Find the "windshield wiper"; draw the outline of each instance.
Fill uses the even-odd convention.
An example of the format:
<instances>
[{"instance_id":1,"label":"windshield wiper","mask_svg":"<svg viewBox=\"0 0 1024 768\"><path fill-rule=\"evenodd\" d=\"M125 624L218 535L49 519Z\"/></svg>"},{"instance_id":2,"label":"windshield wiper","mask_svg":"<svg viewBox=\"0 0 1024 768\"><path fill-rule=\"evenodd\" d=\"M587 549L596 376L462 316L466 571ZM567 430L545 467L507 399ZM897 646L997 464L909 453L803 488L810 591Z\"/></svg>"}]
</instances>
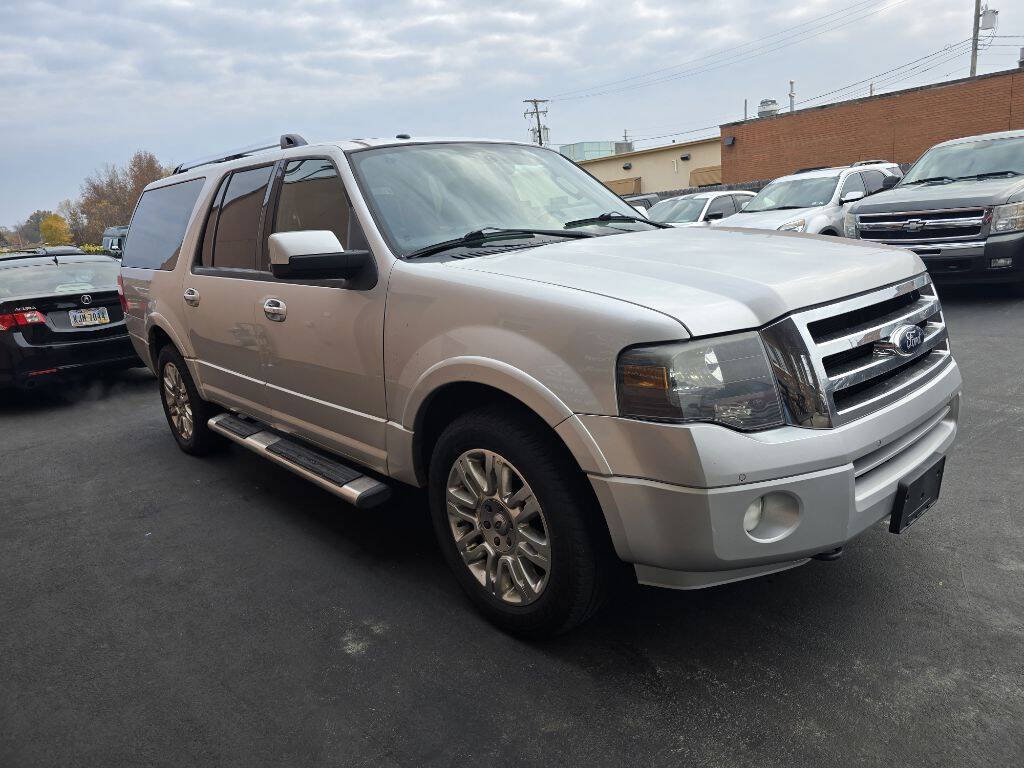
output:
<instances>
[{"instance_id":1,"label":"windshield wiper","mask_svg":"<svg viewBox=\"0 0 1024 768\"><path fill-rule=\"evenodd\" d=\"M929 177L908 182L903 182L901 185L905 186L929 183L946 182L946 183L955 181L957 179L947 176L943 176L938 176Z\"/></svg>"},{"instance_id":2,"label":"windshield wiper","mask_svg":"<svg viewBox=\"0 0 1024 768\"><path fill-rule=\"evenodd\" d=\"M584 218L567 222L563 225L564 229L570 229L588 224L612 222L636 222L650 225L657 228L672 229L671 225L645 218L626 215L616 212L608 212L596 216Z\"/></svg>"},{"instance_id":3,"label":"windshield wiper","mask_svg":"<svg viewBox=\"0 0 1024 768\"><path fill-rule=\"evenodd\" d=\"M542 229L485 227L480 229L471 231L460 237L426 246L407 254L405 258L412 259L436 254L453 248L479 245L489 240L526 238L540 235L563 238L581 238L595 236L589 233Z\"/></svg>"},{"instance_id":4,"label":"windshield wiper","mask_svg":"<svg viewBox=\"0 0 1024 768\"><path fill-rule=\"evenodd\" d=\"M1005 177L1019 176L1021 173L1015 170L994 170L996 171L991 171L957 177L958 180L969 179L979 179Z\"/></svg>"}]
</instances>

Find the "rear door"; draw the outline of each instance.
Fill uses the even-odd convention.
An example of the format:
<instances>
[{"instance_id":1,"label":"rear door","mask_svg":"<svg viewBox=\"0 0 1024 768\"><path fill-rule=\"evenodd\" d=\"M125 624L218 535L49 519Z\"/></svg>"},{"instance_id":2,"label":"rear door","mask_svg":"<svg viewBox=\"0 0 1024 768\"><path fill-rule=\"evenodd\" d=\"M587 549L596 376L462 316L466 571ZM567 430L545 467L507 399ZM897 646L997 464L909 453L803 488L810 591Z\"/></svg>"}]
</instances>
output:
<instances>
[{"instance_id":1,"label":"rear door","mask_svg":"<svg viewBox=\"0 0 1024 768\"><path fill-rule=\"evenodd\" d=\"M379 276L373 285L346 285L341 281L277 281L270 273L266 244L260 268L265 278L254 306L261 344L268 400L283 427L378 470L385 470L384 431L386 419L382 352L386 276ZM327 157L303 157L282 163L264 234L287 231L332 230L345 249L369 249L335 162ZM284 315L264 312L267 301L284 308Z\"/></svg>"},{"instance_id":2,"label":"rear door","mask_svg":"<svg viewBox=\"0 0 1024 768\"><path fill-rule=\"evenodd\" d=\"M265 415L266 407L254 309L262 288L256 267L259 256L261 226L275 164L237 170L224 178L214 198L193 263L183 282L181 299L192 348L196 356L196 367L205 395L209 398L259 416Z\"/></svg>"}]
</instances>

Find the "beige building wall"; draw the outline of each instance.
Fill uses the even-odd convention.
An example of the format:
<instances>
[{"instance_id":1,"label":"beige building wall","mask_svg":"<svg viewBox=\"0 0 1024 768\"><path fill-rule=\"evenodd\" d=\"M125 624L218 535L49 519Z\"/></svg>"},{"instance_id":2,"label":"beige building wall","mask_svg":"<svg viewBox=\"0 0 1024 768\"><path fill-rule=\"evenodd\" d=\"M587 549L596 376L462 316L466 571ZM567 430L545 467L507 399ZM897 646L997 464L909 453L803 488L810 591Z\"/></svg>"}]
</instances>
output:
<instances>
[{"instance_id":1,"label":"beige building wall","mask_svg":"<svg viewBox=\"0 0 1024 768\"><path fill-rule=\"evenodd\" d=\"M721 141L719 136L704 140L673 144L580 162L580 165L620 195L656 192L721 183ZM684 154L689 154L690 160L681 160ZM627 169L622 168L627 162L631 167Z\"/></svg>"}]
</instances>

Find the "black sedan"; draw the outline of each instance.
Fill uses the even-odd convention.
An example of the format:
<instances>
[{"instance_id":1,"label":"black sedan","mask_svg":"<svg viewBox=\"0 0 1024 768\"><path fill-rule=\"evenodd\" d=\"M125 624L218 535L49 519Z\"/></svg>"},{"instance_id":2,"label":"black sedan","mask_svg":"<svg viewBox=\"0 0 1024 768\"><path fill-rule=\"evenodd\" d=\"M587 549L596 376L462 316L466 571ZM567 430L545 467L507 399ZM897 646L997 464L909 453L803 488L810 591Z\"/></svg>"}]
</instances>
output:
<instances>
[{"instance_id":1,"label":"black sedan","mask_svg":"<svg viewBox=\"0 0 1024 768\"><path fill-rule=\"evenodd\" d=\"M0 387L29 387L103 369L132 367L142 365L130 342L125 325L122 298L118 289L119 263L108 256L87 254L77 248L63 247L0 254Z\"/></svg>"}]
</instances>

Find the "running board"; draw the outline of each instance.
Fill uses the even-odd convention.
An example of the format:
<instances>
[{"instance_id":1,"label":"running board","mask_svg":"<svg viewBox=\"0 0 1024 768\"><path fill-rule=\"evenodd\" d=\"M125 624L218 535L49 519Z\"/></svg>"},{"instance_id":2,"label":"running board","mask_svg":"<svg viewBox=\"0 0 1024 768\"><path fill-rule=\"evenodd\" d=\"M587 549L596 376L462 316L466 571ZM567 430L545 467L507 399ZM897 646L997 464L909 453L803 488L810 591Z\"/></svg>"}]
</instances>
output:
<instances>
[{"instance_id":1,"label":"running board","mask_svg":"<svg viewBox=\"0 0 1024 768\"><path fill-rule=\"evenodd\" d=\"M391 492L389 486L343 463L304 446L297 441L282 436L261 422L238 417L228 412L209 418L208 425L211 430L287 469L339 497L359 509L366 509L382 503L389 498Z\"/></svg>"}]
</instances>

